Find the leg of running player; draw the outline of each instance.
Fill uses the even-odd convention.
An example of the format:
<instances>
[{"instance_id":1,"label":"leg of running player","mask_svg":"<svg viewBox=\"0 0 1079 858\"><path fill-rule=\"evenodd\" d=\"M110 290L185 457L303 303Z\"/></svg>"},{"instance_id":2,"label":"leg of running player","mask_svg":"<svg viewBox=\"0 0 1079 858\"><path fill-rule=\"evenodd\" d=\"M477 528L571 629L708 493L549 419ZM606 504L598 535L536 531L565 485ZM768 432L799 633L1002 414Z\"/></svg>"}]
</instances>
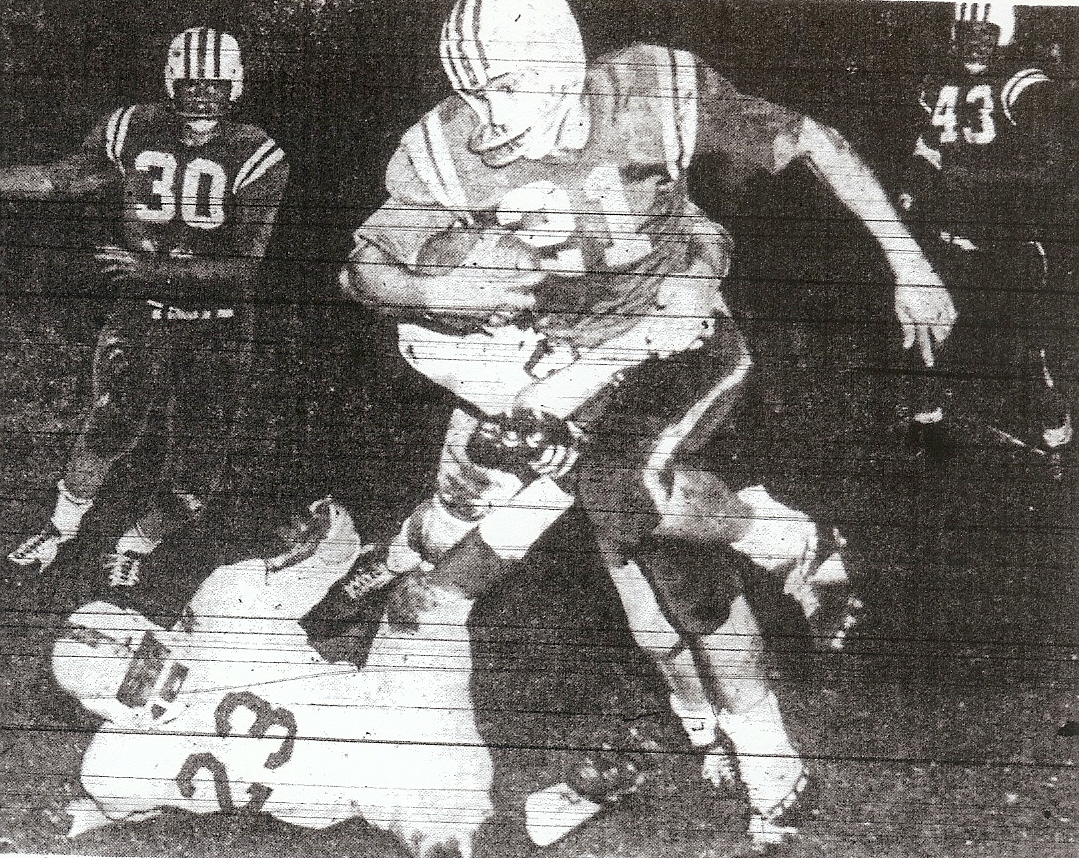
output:
<instances>
[{"instance_id":1,"label":"leg of running player","mask_svg":"<svg viewBox=\"0 0 1079 858\"><path fill-rule=\"evenodd\" d=\"M138 583L141 564L166 538L201 519L211 495L217 490L227 468L229 439L233 436L238 413L239 385L247 362L245 345L236 334L239 321L230 319L172 321L165 333L168 343L170 400L167 415L166 450L157 488L138 520L120 537L106 565L111 586L129 586Z\"/></svg>"},{"instance_id":2,"label":"leg of running player","mask_svg":"<svg viewBox=\"0 0 1079 858\"><path fill-rule=\"evenodd\" d=\"M581 494L637 642L651 655L672 689L672 708L681 718L692 743L709 751L718 723L726 722L759 827L772 825L805 785L802 764L789 739L761 667L761 636L741 594L741 585L732 566L725 574L712 546L725 543L736 547L752 529L754 509L713 474L689 467L686 459L696 454L733 410L750 363L744 342L731 323L720 324L714 339L696 353L656 364L655 377L643 376L634 382L659 391L668 371L684 379L696 374L710 382L675 422L661 421L638 405L647 398L632 394L615 401L595 437L596 456L581 469ZM717 782L725 777L722 752L706 753L702 773ZM644 430L635 450L626 454L626 430L630 426ZM724 707L718 718L712 701Z\"/></svg>"},{"instance_id":3,"label":"leg of running player","mask_svg":"<svg viewBox=\"0 0 1079 858\"><path fill-rule=\"evenodd\" d=\"M152 348L146 348L147 325L144 321L130 315L128 307L113 312L99 336L93 360L92 398L63 476L58 485L58 495L52 515L40 532L29 537L7 557L12 563L26 566L39 564L42 570L52 564L61 545L75 538L83 520L117 460L130 453L143 437L147 427L157 369L156 356Z\"/></svg>"}]
</instances>

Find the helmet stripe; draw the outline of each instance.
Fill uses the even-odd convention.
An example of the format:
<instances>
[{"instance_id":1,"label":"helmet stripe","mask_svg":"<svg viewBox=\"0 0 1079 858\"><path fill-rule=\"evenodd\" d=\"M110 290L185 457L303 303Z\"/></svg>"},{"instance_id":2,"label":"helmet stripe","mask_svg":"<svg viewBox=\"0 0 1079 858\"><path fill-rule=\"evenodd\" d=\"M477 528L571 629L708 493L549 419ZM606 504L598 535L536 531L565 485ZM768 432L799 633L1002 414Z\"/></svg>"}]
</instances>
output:
<instances>
[{"instance_id":1,"label":"helmet stripe","mask_svg":"<svg viewBox=\"0 0 1079 858\"><path fill-rule=\"evenodd\" d=\"M208 31L211 42L213 46L212 53L213 61L208 73L208 77L215 79L221 79L221 34L215 30Z\"/></svg>"},{"instance_id":2,"label":"helmet stripe","mask_svg":"<svg viewBox=\"0 0 1079 858\"><path fill-rule=\"evenodd\" d=\"M462 58L462 64L466 72L466 89L474 89L479 88L485 83L484 66L480 65L480 57L477 51L478 43L478 0L464 0L460 6L460 14L456 23L457 35L457 42ZM470 19L467 32L464 19L467 14Z\"/></svg>"},{"instance_id":3,"label":"helmet stripe","mask_svg":"<svg viewBox=\"0 0 1079 858\"><path fill-rule=\"evenodd\" d=\"M478 65L476 71L477 78L482 74L482 80L478 81L481 85L486 83L489 65L480 32L480 0L467 0L472 6L473 11L471 24L472 34L472 40L477 56Z\"/></svg>"},{"instance_id":4,"label":"helmet stripe","mask_svg":"<svg viewBox=\"0 0 1079 858\"><path fill-rule=\"evenodd\" d=\"M445 70L452 86L456 90L465 89L464 71L459 54L455 51L455 47L453 43L454 37L451 27L451 18L444 22L440 47Z\"/></svg>"},{"instance_id":5,"label":"helmet stripe","mask_svg":"<svg viewBox=\"0 0 1079 858\"><path fill-rule=\"evenodd\" d=\"M196 79L201 78L203 74L203 49L202 40L203 32L202 28L196 28L193 34L192 61L191 78Z\"/></svg>"},{"instance_id":6,"label":"helmet stripe","mask_svg":"<svg viewBox=\"0 0 1079 858\"><path fill-rule=\"evenodd\" d=\"M191 79L193 75L192 63L193 37L193 32L187 31L184 35L184 78Z\"/></svg>"}]
</instances>

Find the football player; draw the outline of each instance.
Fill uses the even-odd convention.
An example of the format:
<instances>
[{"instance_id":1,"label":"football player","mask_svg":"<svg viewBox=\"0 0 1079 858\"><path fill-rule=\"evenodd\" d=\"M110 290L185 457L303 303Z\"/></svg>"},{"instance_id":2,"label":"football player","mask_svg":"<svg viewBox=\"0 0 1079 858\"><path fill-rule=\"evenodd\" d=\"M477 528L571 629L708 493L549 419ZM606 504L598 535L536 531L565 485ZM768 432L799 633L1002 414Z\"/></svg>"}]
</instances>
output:
<instances>
[{"instance_id":1,"label":"football player","mask_svg":"<svg viewBox=\"0 0 1079 858\"><path fill-rule=\"evenodd\" d=\"M1061 292L1072 229L1066 198L1069 172L1073 169L1076 113L1067 86L1052 80L1042 69L1016 57L1018 19L1012 3L956 3L948 67L924 79L918 100L917 136L899 198L947 281L966 320L940 355L942 361L931 374L916 373L921 387L912 405L912 438L930 452L945 453L961 441L996 440L1051 458L1072 440L1071 418L1059 361L1075 337L1068 335L1068 319L1049 297Z\"/></svg>"},{"instance_id":2,"label":"football player","mask_svg":"<svg viewBox=\"0 0 1079 858\"><path fill-rule=\"evenodd\" d=\"M412 514L382 562L357 583L358 593L426 560L423 551L438 543L442 568L463 545L512 561L576 498L586 511L637 642L648 652L671 687L671 704L703 758L702 773L718 783L727 772L719 729L731 739L753 811L753 830L763 841L789 833L781 819L806 784L804 765L790 740L761 662L761 635L735 575L716 560L716 545L731 546L784 580L809 617L820 619L821 597L828 584L850 585L833 535L755 486L736 491L710 470L702 449L734 408L753 362L719 292L731 260L732 239L689 201L687 171L697 152L720 153L733 184L758 171L775 172L804 161L879 241L896 275L895 307L908 349L916 342L927 365L955 319L950 297L876 180L839 134L807 117L742 93L688 52L638 43L587 64L576 20L564 0L457 0L441 32L441 59L456 92L407 130L386 172L390 199L356 231L356 247L340 278L345 293L397 317L402 352L415 368L461 397L447 434L436 497ZM503 415L506 447L520 452L522 495L473 454L487 416ZM578 465L564 475L560 459L569 444L544 441L583 432ZM846 622L850 602L844 597L838 623ZM511 439L532 436L534 445L515 444Z\"/></svg>"},{"instance_id":3,"label":"football player","mask_svg":"<svg viewBox=\"0 0 1079 858\"><path fill-rule=\"evenodd\" d=\"M364 667L324 661L310 645L298 621L365 552L348 511L330 499L312 505L310 519L288 551L268 560L255 559L219 568L202 583L175 629L163 630L132 610L94 601L72 614L53 647L52 666L57 682L103 721L83 757L80 780L89 797L72 802L70 837L104 825L148 819L171 807L197 813L260 811L304 828L320 829L357 816L396 835L416 856L443 854L454 845L468 858L476 828L491 815L491 757L478 732L470 696L471 650L465 622L473 601L444 582L413 576L402 582L377 630Z\"/></svg>"},{"instance_id":4,"label":"football player","mask_svg":"<svg viewBox=\"0 0 1079 858\"><path fill-rule=\"evenodd\" d=\"M233 35L198 26L176 36L169 46L163 71L168 103L136 104L115 109L94 126L78 151L54 164L0 168L0 197L30 199L79 196L113 184L123 189L119 242L96 249L95 258L119 294L99 337L93 363L92 397L61 481L52 517L7 556L15 565L49 567L62 545L74 538L114 464L164 426L156 492L104 562L109 586L128 587L138 582L141 562L172 532L198 518L223 476L227 443L232 433L250 342L251 300L289 172L284 152L261 128L229 119L243 91L244 72L239 45Z\"/></svg>"}]
</instances>

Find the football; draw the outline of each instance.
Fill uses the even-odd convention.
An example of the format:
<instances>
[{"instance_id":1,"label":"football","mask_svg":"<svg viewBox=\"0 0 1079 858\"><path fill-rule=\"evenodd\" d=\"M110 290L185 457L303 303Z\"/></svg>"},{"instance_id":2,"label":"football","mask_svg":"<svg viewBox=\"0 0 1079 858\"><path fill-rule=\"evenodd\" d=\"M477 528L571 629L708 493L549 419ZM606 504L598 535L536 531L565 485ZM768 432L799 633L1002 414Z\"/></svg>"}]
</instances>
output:
<instances>
[{"instance_id":1,"label":"football","mask_svg":"<svg viewBox=\"0 0 1079 858\"><path fill-rule=\"evenodd\" d=\"M479 269L489 270L503 277L510 276L513 271L533 273L540 268L539 260L534 251L522 242L510 231L498 228L471 228L458 226L436 234L425 243L417 257L417 268L424 274L437 275L465 265Z\"/></svg>"}]
</instances>

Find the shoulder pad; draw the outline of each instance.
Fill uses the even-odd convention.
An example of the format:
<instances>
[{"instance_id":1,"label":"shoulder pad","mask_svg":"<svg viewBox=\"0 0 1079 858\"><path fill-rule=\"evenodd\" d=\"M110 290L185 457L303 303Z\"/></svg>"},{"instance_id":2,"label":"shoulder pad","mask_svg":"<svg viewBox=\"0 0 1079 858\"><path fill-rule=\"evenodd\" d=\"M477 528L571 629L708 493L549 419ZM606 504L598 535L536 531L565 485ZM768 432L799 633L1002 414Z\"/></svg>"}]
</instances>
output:
<instances>
[{"instance_id":1,"label":"shoulder pad","mask_svg":"<svg viewBox=\"0 0 1079 858\"><path fill-rule=\"evenodd\" d=\"M599 61L620 88L635 92L647 98L659 123L669 173L676 181L686 171L693 157L697 135L699 91L699 60L689 51L648 44L635 44L604 57Z\"/></svg>"},{"instance_id":2,"label":"shoulder pad","mask_svg":"<svg viewBox=\"0 0 1079 858\"><path fill-rule=\"evenodd\" d=\"M1004 83L1001 89L1001 97L1002 109L1006 118L1015 125L1012 110L1023 92L1033 85L1048 82L1049 78L1041 69L1030 67L1018 71Z\"/></svg>"}]
</instances>

